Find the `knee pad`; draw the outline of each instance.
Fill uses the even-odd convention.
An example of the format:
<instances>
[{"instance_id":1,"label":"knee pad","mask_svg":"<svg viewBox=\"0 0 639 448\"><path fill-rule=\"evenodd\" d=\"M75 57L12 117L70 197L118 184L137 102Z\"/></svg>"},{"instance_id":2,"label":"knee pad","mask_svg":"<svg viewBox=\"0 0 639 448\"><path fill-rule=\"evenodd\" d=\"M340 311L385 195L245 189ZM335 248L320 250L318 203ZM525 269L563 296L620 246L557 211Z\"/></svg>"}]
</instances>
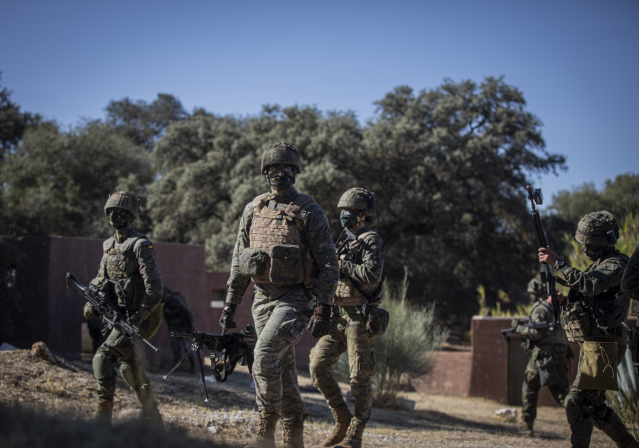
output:
<instances>
[{"instance_id":1,"label":"knee pad","mask_svg":"<svg viewBox=\"0 0 639 448\"><path fill-rule=\"evenodd\" d=\"M95 378L99 380L103 379L111 375L113 370L113 364L109 356L99 352L94 355L92 364Z\"/></svg>"},{"instance_id":2,"label":"knee pad","mask_svg":"<svg viewBox=\"0 0 639 448\"><path fill-rule=\"evenodd\" d=\"M583 420L584 416L581 410L581 406L574 396L569 394L564 401L564 405L566 412L568 423L572 426L578 423Z\"/></svg>"}]
</instances>

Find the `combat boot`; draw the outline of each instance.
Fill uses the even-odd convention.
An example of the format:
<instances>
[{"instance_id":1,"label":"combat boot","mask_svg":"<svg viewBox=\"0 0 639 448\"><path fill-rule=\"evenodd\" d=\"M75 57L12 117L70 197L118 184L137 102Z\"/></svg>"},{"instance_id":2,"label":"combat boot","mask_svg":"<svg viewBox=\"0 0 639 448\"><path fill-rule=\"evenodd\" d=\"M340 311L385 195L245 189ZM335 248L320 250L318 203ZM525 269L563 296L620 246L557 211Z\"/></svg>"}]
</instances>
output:
<instances>
[{"instance_id":1,"label":"combat boot","mask_svg":"<svg viewBox=\"0 0 639 448\"><path fill-rule=\"evenodd\" d=\"M331 433L324 440L322 444L323 447L331 447L342 441L346 435L352 416L348 406L344 405L331 410L336 424Z\"/></svg>"},{"instance_id":2,"label":"combat boot","mask_svg":"<svg viewBox=\"0 0 639 448\"><path fill-rule=\"evenodd\" d=\"M533 430L534 422L527 422L523 420L519 422L517 430L518 434L522 436L529 437L533 437Z\"/></svg>"},{"instance_id":3,"label":"combat boot","mask_svg":"<svg viewBox=\"0 0 639 448\"><path fill-rule=\"evenodd\" d=\"M102 401L98 403L98 405L95 414L95 420L99 422L103 423L110 427L112 426L113 402Z\"/></svg>"},{"instance_id":4,"label":"combat boot","mask_svg":"<svg viewBox=\"0 0 639 448\"><path fill-rule=\"evenodd\" d=\"M282 422L283 432L284 448L304 448L303 433L303 421L295 421L293 422Z\"/></svg>"},{"instance_id":5,"label":"combat boot","mask_svg":"<svg viewBox=\"0 0 639 448\"><path fill-rule=\"evenodd\" d=\"M366 424L353 420L352 419L347 432L344 441L335 447L338 448L361 448L362 442L362 437Z\"/></svg>"},{"instance_id":6,"label":"combat boot","mask_svg":"<svg viewBox=\"0 0 639 448\"><path fill-rule=\"evenodd\" d=\"M599 420L595 420L595 426L606 434L620 448L639 448L639 443L630 435L622 421L614 411L609 408L609 415L603 421Z\"/></svg>"},{"instance_id":7,"label":"combat boot","mask_svg":"<svg viewBox=\"0 0 639 448\"><path fill-rule=\"evenodd\" d=\"M244 447L245 448L275 448L275 444L274 435L277 422L279 419L279 415L273 413L271 414L259 413L259 428L254 442Z\"/></svg>"}]
</instances>

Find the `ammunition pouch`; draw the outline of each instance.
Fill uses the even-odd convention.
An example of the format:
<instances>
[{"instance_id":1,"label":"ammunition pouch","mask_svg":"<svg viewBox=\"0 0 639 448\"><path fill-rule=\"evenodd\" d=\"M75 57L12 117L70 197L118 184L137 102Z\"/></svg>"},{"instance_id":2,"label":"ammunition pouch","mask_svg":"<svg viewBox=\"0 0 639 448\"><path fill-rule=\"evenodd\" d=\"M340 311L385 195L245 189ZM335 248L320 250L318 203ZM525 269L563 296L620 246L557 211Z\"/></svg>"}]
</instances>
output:
<instances>
[{"instance_id":1,"label":"ammunition pouch","mask_svg":"<svg viewBox=\"0 0 639 448\"><path fill-rule=\"evenodd\" d=\"M561 314L562 327L565 330L568 341L575 342L584 342L585 338L593 337L599 334L599 332L594 320L592 313L583 302L578 301L570 304Z\"/></svg>"},{"instance_id":2,"label":"ammunition pouch","mask_svg":"<svg viewBox=\"0 0 639 448\"><path fill-rule=\"evenodd\" d=\"M383 335L386 331L388 327L389 321L389 314L387 310L381 308L377 305L372 305L366 306L365 311L366 327L368 332L375 336L379 336Z\"/></svg>"},{"instance_id":3,"label":"ammunition pouch","mask_svg":"<svg viewBox=\"0 0 639 448\"><path fill-rule=\"evenodd\" d=\"M267 253L261 249L249 247L242 250L242 251L239 257L239 270L241 274L252 277L258 278L267 274L270 266L270 261Z\"/></svg>"},{"instance_id":4,"label":"ammunition pouch","mask_svg":"<svg viewBox=\"0 0 639 448\"><path fill-rule=\"evenodd\" d=\"M295 284L304 283L304 277L302 269L302 252L299 245L282 244L269 247L268 252L271 262L269 277L270 282L274 284Z\"/></svg>"}]
</instances>

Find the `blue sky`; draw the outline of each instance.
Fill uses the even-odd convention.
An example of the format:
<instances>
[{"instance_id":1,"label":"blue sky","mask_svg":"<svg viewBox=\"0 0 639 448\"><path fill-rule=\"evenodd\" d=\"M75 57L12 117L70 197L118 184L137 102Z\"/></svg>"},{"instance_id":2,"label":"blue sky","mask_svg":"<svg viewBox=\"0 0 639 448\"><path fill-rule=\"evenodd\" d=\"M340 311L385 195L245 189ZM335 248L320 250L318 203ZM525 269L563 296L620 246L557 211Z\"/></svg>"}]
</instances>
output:
<instances>
[{"instance_id":1,"label":"blue sky","mask_svg":"<svg viewBox=\"0 0 639 448\"><path fill-rule=\"evenodd\" d=\"M456 81L470 79L480 83L485 76L505 76L506 82L522 90L528 102L528 109L541 119L548 151L567 155L569 170L559 176L543 176L537 183L549 198L551 193L590 181L601 187L604 181L621 173L639 172L639 1L520 1L516 0L388 1L118 1L0 0L0 67L3 84L14 91L12 98L25 109L70 126L83 117L102 118L107 101L127 97L152 101L158 93L172 93L190 110L197 106L217 114L257 115L265 103L314 105L323 110L354 110L362 123L374 116L374 102L398 85L406 84L417 90L438 87L447 76Z\"/></svg>"}]
</instances>

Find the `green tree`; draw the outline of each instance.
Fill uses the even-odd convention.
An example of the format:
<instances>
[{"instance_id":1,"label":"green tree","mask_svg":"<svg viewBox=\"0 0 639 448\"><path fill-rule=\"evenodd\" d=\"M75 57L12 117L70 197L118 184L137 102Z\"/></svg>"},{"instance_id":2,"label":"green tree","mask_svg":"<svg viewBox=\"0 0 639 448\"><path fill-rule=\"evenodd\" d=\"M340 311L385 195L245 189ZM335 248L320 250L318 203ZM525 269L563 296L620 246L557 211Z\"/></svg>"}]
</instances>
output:
<instances>
[{"instance_id":1,"label":"green tree","mask_svg":"<svg viewBox=\"0 0 639 448\"><path fill-rule=\"evenodd\" d=\"M19 106L11 101L10 97L12 92L5 87L0 86L0 160L2 160L8 151L17 145L28 127L36 125L42 121L39 115L26 112L21 112ZM0 81L1 79L1 71L0 73Z\"/></svg>"},{"instance_id":2,"label":"green tree","mask_svg":"<svg viewBox=\"0 0 639 448\"><path fill-rule=\"evenodd\" d=\"M103 213L103 207L110 192L123 189L143 195L145 186L152 182L153 176L148 157L141 148L99 121L85 123L68 132L63 132L53 123L48 123L26 130L21 144L8 154L0 167L0 202L3 212L0 218L0 234L19 235L54 235L104 237L112 233ZM136 226L144 231L146 223L142 222Z\"/></svg>"}]
</instances>

